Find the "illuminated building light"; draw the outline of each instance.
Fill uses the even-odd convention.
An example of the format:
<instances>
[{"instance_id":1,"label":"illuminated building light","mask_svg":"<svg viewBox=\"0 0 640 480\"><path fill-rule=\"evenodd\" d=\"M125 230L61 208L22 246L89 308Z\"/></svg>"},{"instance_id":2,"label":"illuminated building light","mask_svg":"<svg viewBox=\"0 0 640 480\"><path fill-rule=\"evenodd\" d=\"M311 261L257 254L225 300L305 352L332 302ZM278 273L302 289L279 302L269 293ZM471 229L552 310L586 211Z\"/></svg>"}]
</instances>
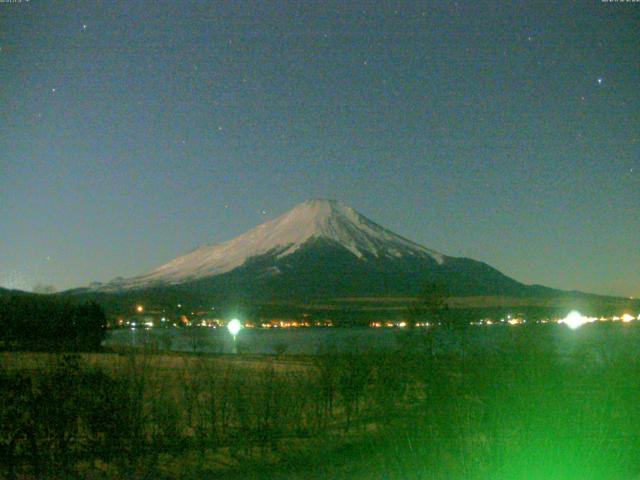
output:
<instances>
[{"instance_id":1,"label":"illuminated building light","mask_svg":"<svg viewBox=\"0 0 640 480\"><path fill-rule=\"evenodd\" d=\"M419 322L414 325L417 327L429 327L429 322Z\"/></svg>"},{"instance_id":2,"label":"illuminated building light","mask_svg":"<svg viewBox=\"0 0 640 480\"><path fill-rule=\"evenodd\" d=\"M621 319L624 323L628 323L634 320L634 317L631 315L627 313L626 313L622 315Z\"/></svg>"}]
</instances>

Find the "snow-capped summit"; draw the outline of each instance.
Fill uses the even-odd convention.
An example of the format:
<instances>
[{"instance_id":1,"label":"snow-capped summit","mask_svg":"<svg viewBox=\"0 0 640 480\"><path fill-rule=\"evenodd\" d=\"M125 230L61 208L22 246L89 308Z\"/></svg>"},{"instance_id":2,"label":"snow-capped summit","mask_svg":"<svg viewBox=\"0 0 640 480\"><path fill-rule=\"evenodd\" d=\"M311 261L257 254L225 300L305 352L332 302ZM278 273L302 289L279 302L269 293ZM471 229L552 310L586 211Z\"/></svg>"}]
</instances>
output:
<instances>
[{"instance_id":1,"label":"snow-capped summit","mask_svg":"<svg viewBox=\"0 0 640 480\"><path fill-rule=\"evenodd\" d=\"M341 202L331 200L315 199L302 203L280 216L256 227L242 235L220 244L202 246L187 254L176 258L146 274L128 279L119 279L96 288L100 290L116 290L140 288L157 285L169 285L207 278L229 272L245 264L249 260L267 254L279 259L289 256L315 240L323 240L344 248L358 259L401 258L405 257L424 258L441 265L446 256L410 241L380 226Z\"/></svg>"}]
</instances>

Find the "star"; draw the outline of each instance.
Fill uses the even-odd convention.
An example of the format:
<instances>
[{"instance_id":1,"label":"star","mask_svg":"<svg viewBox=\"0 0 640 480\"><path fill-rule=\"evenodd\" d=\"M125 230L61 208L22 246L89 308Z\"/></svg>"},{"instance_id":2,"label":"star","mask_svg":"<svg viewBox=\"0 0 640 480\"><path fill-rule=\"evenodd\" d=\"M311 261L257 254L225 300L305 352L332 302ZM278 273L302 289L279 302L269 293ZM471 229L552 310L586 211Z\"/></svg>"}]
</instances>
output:
<instances>
[{"instance_id":1,"label":"star","mask_svg":"<svg viewBox=\"0 0 640 480\"><path fill-rule=\"evenodd\" d=\"M87 24L82 24L82 28L81 26L82 31L86 31L87 29Z\"/></svg>"},{"instance_id":2,"label":"star","mask_svg":"<svg viewBox=\"0 0 640 480\"><path fill-rule=\"evenodd\" d=\"M58 89L54 88L51 88L51 93L56 93L56 90Z\"/></svg>"},{"instance_id":3,"label":"star","mask_svg":"<svg viewBox=\"0 0 640 480\"><path fill-rule=\"evenodd\" d=\"M599 77L597 80L598 85L602 85L604 81L603 77Z\"/></svg>"}]
</instances>

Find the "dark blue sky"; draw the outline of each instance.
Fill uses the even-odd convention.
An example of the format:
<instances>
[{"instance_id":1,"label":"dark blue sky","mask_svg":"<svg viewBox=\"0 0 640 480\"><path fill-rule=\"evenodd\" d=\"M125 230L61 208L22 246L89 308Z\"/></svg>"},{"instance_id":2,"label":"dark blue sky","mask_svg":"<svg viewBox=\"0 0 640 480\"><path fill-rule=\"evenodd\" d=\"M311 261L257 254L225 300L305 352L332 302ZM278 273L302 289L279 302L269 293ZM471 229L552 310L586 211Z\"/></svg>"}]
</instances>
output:
<instances>
[{"instance_id":1,"label":"dark blue sky","mask_svg":"<svg viewBox=\"0 0 640 480\"><path fill-rule=\"evenodd\" d=\"M444 253L483 260L522 282L601 293L640 296L640 3L615 4L598 1L510 2L469 2L173 1L34 1L0 4L0 286L29 289L39 282L62 289L141 273L201 244L225 241L311 197L336 198L403 236Z\"/></svg>"}]
</instances>

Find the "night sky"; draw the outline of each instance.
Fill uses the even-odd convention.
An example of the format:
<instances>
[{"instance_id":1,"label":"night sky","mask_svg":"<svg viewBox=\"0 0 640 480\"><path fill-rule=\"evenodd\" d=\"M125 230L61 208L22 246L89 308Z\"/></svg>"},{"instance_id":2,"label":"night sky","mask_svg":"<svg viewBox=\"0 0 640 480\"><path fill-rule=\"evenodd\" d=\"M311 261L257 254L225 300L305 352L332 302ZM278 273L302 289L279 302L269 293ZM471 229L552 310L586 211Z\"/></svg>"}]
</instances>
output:
<instances>
[{"instance_id":1,"label":"night sky","mask_svg":"<svg viewBox=\"0 0 640 480\"><path fill-rule=\"evenodd\" d=\"M37 284L52 285L59 290L141 273L201 244L225 241L309 198L337 198L390 230L446 254L480 259L522 282L608 294L640 296L640 3L475 1L460 2L186 1L5 1L0 2L0 286L30 290Z\"/></svg>"}]
</instances>

